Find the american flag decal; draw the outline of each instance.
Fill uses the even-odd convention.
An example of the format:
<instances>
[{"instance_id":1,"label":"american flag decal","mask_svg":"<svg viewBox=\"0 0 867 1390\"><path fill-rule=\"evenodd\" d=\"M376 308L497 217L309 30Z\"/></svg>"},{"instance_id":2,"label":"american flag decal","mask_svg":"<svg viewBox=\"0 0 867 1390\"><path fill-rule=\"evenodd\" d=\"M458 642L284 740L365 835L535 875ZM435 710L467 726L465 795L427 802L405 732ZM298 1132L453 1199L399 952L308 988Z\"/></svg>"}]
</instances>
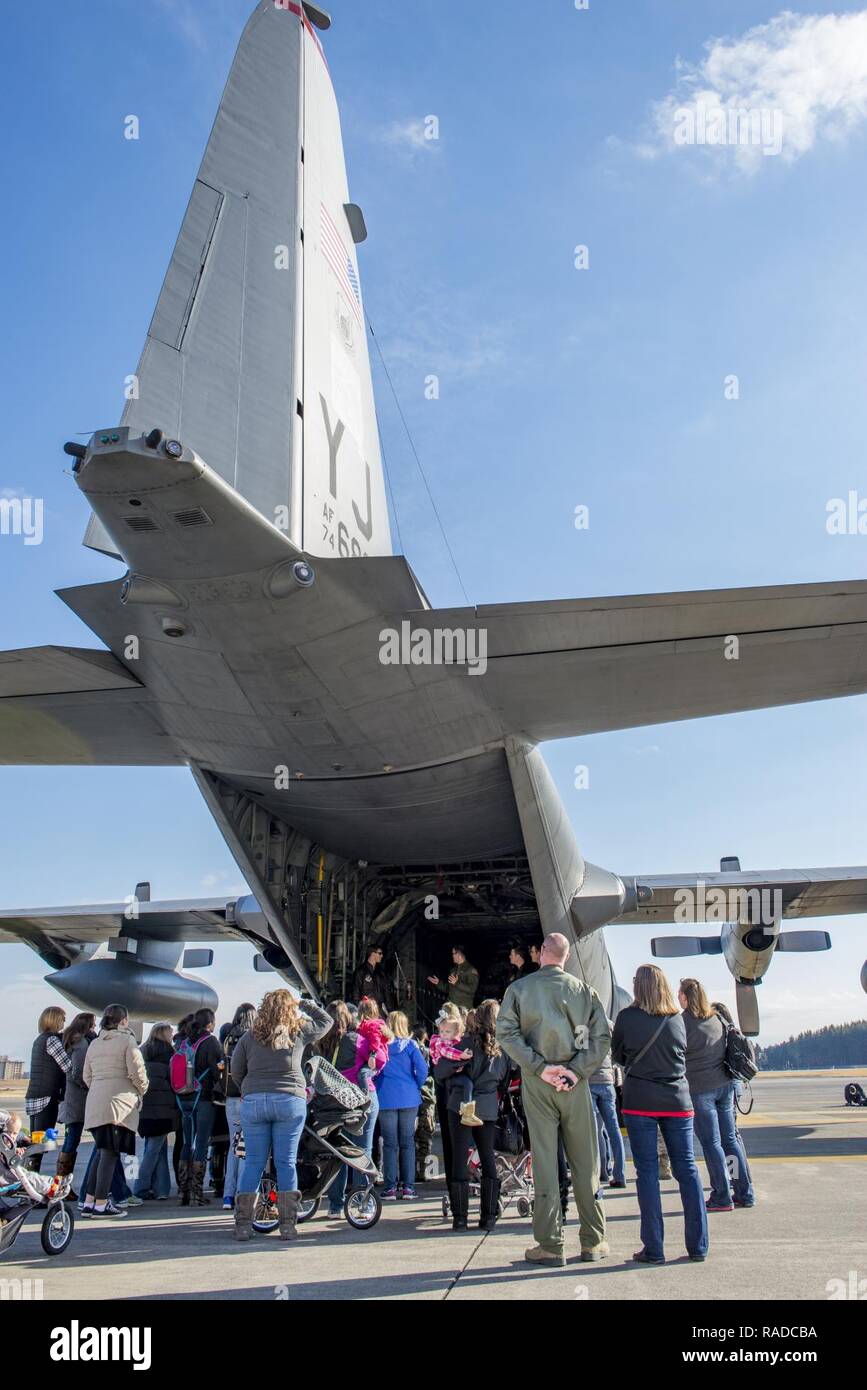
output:
<instances>
[{"instance_id":1,"label":"american flag decal","mask_svg":"<svg viewBox=\"0 0 867 1390\"><path fill-rule=\"evenodd\" d=\"M321 248L348 302L362 327L363 323L359 280L352 259L336 226L325 205L320 204L321 224Z\"/></svg>"}]
</instances>

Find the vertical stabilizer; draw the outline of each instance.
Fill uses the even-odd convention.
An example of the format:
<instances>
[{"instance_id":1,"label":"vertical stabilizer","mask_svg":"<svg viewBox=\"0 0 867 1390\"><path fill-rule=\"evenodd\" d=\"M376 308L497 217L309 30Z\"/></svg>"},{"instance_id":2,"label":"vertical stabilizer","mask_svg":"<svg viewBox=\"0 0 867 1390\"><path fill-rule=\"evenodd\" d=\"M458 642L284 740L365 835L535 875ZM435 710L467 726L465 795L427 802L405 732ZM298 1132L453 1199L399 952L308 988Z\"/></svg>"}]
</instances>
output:
<instances>
[{"instance_id":1,"label":"vertical stabilizer","mask_svg":"<svg viewBox=\"0 0 867 1390\"><path fill-rule=\"evenodd\" d=\"M158 427L190 447L298 545L318 555L389 554L391 547L380 461L354 237L363 235L363 217L349 202L337 105L321 45L304 7L289 0L260 0L242 35L156 307L122 423L139 433ZM117 553L99 522L92 517L84 543L108 553Z\"/></svg>"}]
</instances>

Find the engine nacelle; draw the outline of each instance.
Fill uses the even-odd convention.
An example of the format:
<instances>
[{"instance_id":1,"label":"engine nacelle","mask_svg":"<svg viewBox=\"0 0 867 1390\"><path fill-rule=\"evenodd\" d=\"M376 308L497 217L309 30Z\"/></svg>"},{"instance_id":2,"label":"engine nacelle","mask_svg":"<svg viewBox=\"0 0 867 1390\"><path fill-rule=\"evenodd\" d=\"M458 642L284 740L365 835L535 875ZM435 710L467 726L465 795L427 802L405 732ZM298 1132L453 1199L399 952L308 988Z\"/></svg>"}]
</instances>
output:
<instances>
[{"instance_id":1,"label":"engine nacelle","mask_svg":"<svg viewBox=\"0 0 867 1390\"><path fill-rule=\"evenodd\" d=\"M100 1014L112 1002L127 1007L131 1020L160 1021L176 1021L186 1014L202 1008L218 1009L219 1000L216 992L198 978L177 971L141 962L133 956L120 955L111 958L82 961L44 977L47 982L79 1009Z\"/></svg>"},{"instance_id":2,"label":"engine nacelle","mask_svg":"<svg viewBox=\"0 0 867 1390\"><path fill-rule=\"evenodd\" d=\"M867 993L867 962L866 960L862 967L860 977L862 989Z\"/></svg>"}]
</instances>

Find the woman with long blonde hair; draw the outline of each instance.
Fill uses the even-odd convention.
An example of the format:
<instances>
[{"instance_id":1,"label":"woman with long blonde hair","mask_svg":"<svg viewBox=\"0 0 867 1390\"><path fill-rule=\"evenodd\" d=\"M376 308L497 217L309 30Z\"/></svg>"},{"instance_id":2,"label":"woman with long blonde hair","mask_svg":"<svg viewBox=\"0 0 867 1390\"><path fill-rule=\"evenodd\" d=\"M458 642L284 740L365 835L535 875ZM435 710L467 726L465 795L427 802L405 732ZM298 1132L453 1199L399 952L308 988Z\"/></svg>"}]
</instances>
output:
<instances>
[{"instance_id":1,"label":"woman with long blonde hair","mask_svg":"<svg viewBox=\"0 0 867 1390\"><path fill-rule=\"evenodd\" d=\"M387 1060L384 1068L373 1077L379 1100L379 1121L383 1142L384 1200L411 1199L415 1198L416 1151L415 1146L415 1123L421 1099L421 1089L427 1079L428 1066L416 1042L411 1038L408 1018L401 1010L388 1014L387 1025L389 1038Z\"/></svg>"},{"instance_id":2,"label":"woman with long blonde hair","mask_svg":"<svg viewBox=\"0 0 867 1390\"><path fill-rule=\"evenodd\" d=\"M235 1202L235 1233L237 1240L250 1240L255 1196L271 1150L273 1154L278 1184L277 1197L281 1240L294 1238L300 1193L297 1186L297 1151L307 1111L306 1080L301 1066L305 1049L323 1037L334 1024L331 1015L307 999L302 1008L289 990L282 988L265 994L252 1025L235 1046L231 1060L231 1075L241 1094L240 1120L247 1150Z\"/></svg>"},{"instance_id":3,"label":"woman with long blonde hair","mask_svg":"<svg viewBox=\"0 0 867 1390\"><path fill-rule=\"evenodd\" d=\"M639 965L633 981L634 1003L617 1014L612 1037L612 1059L624 1068L623 1111L635 1166L641 1221L642 1248L632 1257L638 1263L659 1264L665 1263L663 1218L659 1182L657 1140L661 1130L679 1188L684 1212L686 1249L692 1260L703 1261L707 1256L708 1236L704 1194L693 1151L693 1110L686 1074L686 1027L666 977L656 964Z\"/></svg>"}]
</instances>

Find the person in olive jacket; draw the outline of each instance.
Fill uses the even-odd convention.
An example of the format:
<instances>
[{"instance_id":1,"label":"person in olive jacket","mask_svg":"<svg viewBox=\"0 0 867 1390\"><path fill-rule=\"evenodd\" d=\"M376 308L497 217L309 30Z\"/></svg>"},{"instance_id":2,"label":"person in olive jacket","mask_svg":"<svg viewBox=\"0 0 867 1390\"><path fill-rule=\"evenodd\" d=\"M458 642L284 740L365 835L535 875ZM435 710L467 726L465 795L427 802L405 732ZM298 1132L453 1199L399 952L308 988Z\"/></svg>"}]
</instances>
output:
<instances>
[{"instance_id":1,"label":"person in olive jacket","mask_svg":"<svg viewBox=\"0 0 867 1390\"><path fill-rule=\"evenodd\" d=\"M480 1191L481 1209L479 1229L492 1230L498 1217L500 1186L497 1176L494 1142L499 1110L499 1092L511 1069L510 1062L497 1041L496 1030L500 1006L496 1000L484 1000L476 1009L472 1029L455 1047L472 1051L471 1061L459 1062L443 1057L434 1065L435 1080L445 1082L452 1157L452 1180L449 1187L454 1230L466 1229L468 1225L469 1179L469 1156L474 1143L478 1150L482 1172ZM483 1122L481 1126L470 1128L462 1124L460 1109L463 1093L453 1082L460 1073L468 1075L472 1083L476 1116Z\"/></svg>"},{"instance_id":2,"label":"person in olive jacket","mask_svg":"<svg viewBox=\"0 0 867 1390\"><path fill-rule=\"evenodd\" d=\"M153 1027L142 1050L148 1081L148 1088L143 1098L138 1131L144 1142L144 1150L134 1192L142 1200L167 1200L171 1190L168 1157L168 1135L173 1131L177 1109L175 1095L169 1080L169 1067L173 1054L172 1039L174 1030L170 1023L161 1023Z\"/></svg>"},{"instance_id":3,"label":"person in olive jacket","mask_svg":"<svg viewBox=\"0 0 867 1390\"><path fill-rule=\"evenodd\" d=\"M446 993L447 1001L467 1010L472 1009L479 983L479 972L468 960L463 945L455 944L452 948L453 966L447 977ZM433 975L428 977L428 982L441 990L443 986L438 976Z\"/></svg>"}]
</instances>

